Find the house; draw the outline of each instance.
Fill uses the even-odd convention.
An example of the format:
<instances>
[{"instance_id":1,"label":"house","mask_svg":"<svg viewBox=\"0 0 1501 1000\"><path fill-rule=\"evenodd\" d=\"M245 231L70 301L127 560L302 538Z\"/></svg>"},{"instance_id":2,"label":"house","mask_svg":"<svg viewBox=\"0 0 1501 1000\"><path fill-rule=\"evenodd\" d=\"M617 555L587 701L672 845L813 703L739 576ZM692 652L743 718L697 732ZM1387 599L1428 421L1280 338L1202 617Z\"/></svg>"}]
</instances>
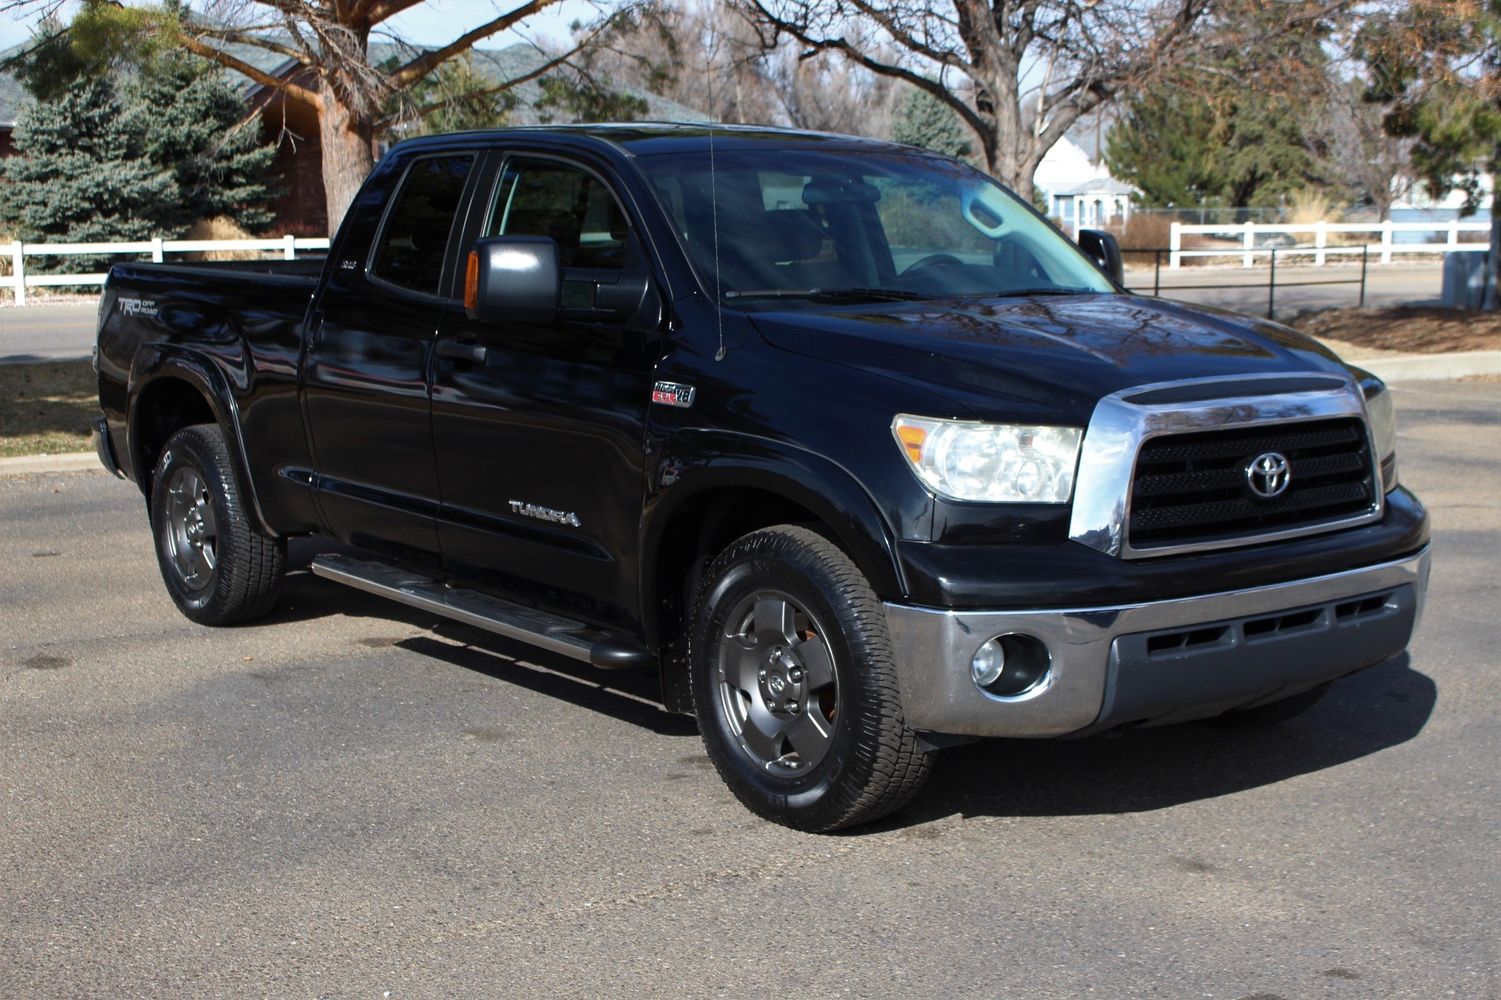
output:
<instances>
[{"instance_id":1,"label":"house","mask_svg":"<svg viewBox=\"0 0 1501 1000\"><path fill-rule=\"evenodd\" d=\"M258 84L233 71L227 77L243 93L248 112L257 114L264 139L278 143L274 169L280 193L273 205L276 216L273 231L320 237L328 232L318 124L312 107L286 99L281 91ZM471 64L478 74L499 83L526 75L542 66L549 57L530 43L517 43L501 49L474 49ZM313 74L299 63L280 54L253 46L239 45L228 47L236 57L279 79L315 88ZM0 72L0 156L14 154L11 132L29 96L14 77ZM651 93L626 90L647 102L649 119L700 122L709 120L705 114ZM512 123L525 124L541 121L536 105L542 96L542 87L535 79L516 86L517 104L510 116ZM373 43L368 56L374 66L401 57L408 59L415 53L388 43ZM374 152L378 158L390 140L390 136L380 139ZM0 62L19 51L18 47L0 53Z\"/></svg>"},{"instance_id":2,"label":"house","mask_svg":"<svg viewBox=\"0 0 1501 1000\"><path fill-rule=\"evenodd\" d=\"M1113 177L1104 163L1092 160L1080 143L1069 137L1064 137L1049 150L1034 173L1034 185L1039 195L1046 200L1046 214L1077 234L1078 229L1103 226L1117 220L1123 223L1130 217L1133 196L1138 193L1134 187Z\"/></svg>"},{"instance_id":3,"label":"house","mask_svg":"<svg viewBox=\"0 0 1501 1000\"><path fill-rule=\"evenodd\" d=\"M14 151L12 135L16 123L27 96L19 81L9 74L0 73L0 156L11 155ZM0 51L0 66L19 51L19 46L6 50Z\"/></svg>"}]
</instances>

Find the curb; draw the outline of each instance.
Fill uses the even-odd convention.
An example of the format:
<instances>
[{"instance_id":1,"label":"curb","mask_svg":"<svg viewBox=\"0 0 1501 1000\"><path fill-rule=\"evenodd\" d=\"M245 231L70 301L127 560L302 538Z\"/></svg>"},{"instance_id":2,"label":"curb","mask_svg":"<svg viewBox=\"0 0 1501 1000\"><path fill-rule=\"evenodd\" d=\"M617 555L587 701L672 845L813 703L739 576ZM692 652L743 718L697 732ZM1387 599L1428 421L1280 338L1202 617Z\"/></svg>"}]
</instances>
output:
<instances>
[{"instance_id":1,"label":"curb","mask_svg":"<svg viewBox=\"0 0 1501 1000\"><path fill-rule=\"evenodd\" d=\"M80 452L76 453L0 458L0 477L31 474L90 471L106 472L97 454L93 452Z\"/></svg>"}]
</instances>

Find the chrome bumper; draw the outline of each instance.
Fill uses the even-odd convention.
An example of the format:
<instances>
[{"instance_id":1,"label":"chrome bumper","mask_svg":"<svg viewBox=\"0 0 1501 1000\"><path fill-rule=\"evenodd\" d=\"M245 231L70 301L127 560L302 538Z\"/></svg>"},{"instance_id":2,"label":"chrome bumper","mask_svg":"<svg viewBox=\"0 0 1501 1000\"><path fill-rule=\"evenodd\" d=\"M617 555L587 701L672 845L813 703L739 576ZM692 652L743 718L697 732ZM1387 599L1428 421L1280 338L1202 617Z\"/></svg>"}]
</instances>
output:
<instances>
[{"instance_id":1,"label":"chrome bumper","mask_svg":"<svg viewBox=\"0 0 1501 1000\"><path fill-rule=\"evenodd\" d=\"M1122 607L1008 611L943 610L890 603L885 604L907 724L918 731L985 737L1054 737L1130 722L1172 721L1203 716L1289 694L1386 660L1402 651L1418 621L1430 571L1427 547L1411 557L1355 570L1263 587ZM972 680L970 663L980 644L1006 632L1030 635L1045 643L1051 656L1051 668L1044 680L1021 696L1002 698L983 691ZM1191 627L1198 638L1175 649L1171 633ZM1373 595L1385 597L1382 602L1349 603Z\"/></svg>"}]
</instances>

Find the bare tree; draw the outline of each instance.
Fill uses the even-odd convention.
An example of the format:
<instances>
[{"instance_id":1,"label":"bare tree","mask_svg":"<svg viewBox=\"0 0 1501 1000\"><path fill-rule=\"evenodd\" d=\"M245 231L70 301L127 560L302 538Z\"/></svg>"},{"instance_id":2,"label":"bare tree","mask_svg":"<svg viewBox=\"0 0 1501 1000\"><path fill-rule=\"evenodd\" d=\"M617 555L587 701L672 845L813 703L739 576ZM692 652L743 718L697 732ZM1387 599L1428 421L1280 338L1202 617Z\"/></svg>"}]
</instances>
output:
<instances>
[{"instance_id":1,"label":"bare tree","mask_svg":"<svg viewBox=\"0 0 1501 1000\"><path fill-rule=\"evenodd\" d=\"M1145 87L1173 69L1225 46L1227 39L1209 30L1218 9L1261 0L730 0L757 22L768 47L785 37L796 40L808 57L835 52L872 72L904 81L947 103L972 131L988 171L1030 199L1033 173L1045 154L1079 119L1127 91ZM1318 18L1345 4L1325 0L1288 5L1287 20ZM1237 38L1233 44L1248 46L1266 43L1266 39Z\"/></svg>"},{"instance_id":2,"label":"bare tree","mask_svg":"<svg viewBox=\"0 0 1501 1000\"><path fill-rule=\"evenodd\" d=\"M336 227L372 166L375 131L392 97L416 85L448 61L469 51L478 43L515 27L557 4L561 0L507 0L508 6L494 5L492 16L438 48L424 49L405 43L386 26L389 19L423 4L427 0L207 0L198 4L165 5L147 17L112 0L84 0L83 15L122 34L150 31L156 41L177 45L314 110L318 121L326 205L330 227ZM556 56L506 85L514 86L558 68L591 40L595 30L639 1L622 0L591 29L582 32L574 49ZM370 54L372 36L394 40L405 57L394 67L373 65ZM63 0L0 0L0 11L28 9L58 14ZM282 57L290 68L274 73L247 58L244 46Z\"/></svg>"},{"instance_id":3,"label":"bare tree","mask_svg":"<svg viewBox=\"0 0 1501 1000\"><path fill-rule=\"evenodd\" d=\"M888 135L902 87L897 80L873 73L834 54L804 59L792 43L770 46L743 12L723 0L682 0L638 11L635 17L620 20L582 59L604 76L653 92L703 112L717 121L777 125L878 136Z\"/></svg>"},{"instance_id":4,"label":"bare tree","mask_svg":"<svg viewBox=\"0 0 1501 1000\"><path fill-rule=\"evenodd\" d=\"M1359 198L1370 203L1381 221L1389 217L1392 203L1410 192L1415 180L1410 170L1411 139L1391 136L1384 130L1383 121L1389 110L1388 106L1365 99L1366 83L1359 79L1339 80L1331 80L1323 117L1322 140L1318 153L1324 171L1341 182Z\"/></svg>"}]
</instances>

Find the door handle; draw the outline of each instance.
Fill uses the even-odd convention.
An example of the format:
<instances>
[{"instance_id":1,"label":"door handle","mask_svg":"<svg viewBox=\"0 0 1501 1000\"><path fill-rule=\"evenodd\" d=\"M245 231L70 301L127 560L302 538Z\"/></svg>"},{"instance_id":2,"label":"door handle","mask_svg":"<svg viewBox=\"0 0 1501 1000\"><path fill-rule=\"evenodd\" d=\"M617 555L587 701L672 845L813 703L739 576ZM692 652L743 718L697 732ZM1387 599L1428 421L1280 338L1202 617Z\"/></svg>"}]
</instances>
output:
<instances>
[{"instance_id":1,"label":"door handle","mask_svg":"<svg viewBox=\"0 0 1501 1000\"><path fill-rule=\"evenodd\" d=\"M484 363L487 356L487 349L482 345L472 342L468 342L450 339L440 339L437 343L437 352L439 356L476 363Z\"/></svg>"}]
</instances>

